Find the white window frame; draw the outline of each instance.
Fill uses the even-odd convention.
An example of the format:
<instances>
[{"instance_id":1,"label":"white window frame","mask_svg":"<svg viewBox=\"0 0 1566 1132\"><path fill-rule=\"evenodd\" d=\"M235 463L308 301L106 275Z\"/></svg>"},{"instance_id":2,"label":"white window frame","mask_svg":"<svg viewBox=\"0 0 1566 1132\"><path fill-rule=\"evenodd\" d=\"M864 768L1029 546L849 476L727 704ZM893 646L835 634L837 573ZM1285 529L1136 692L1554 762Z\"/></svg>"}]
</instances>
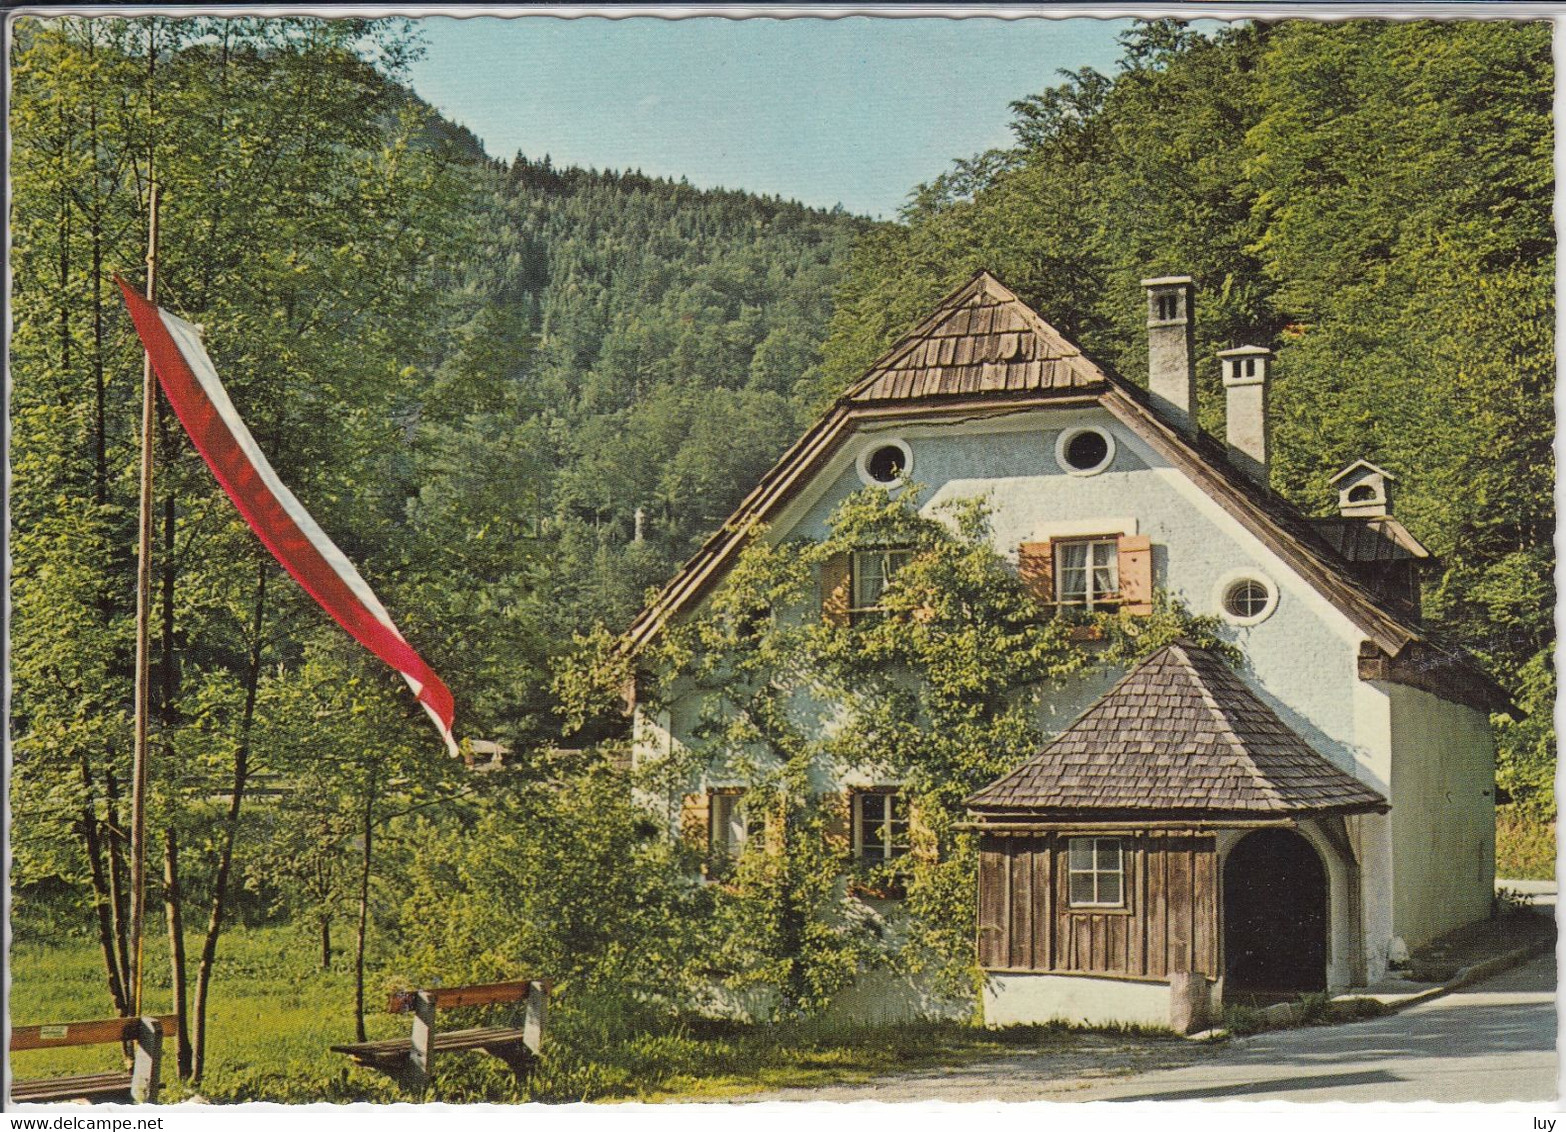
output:
<instances>
[{"instance_id":1,"label":"white window frame","mask_svg":"<svg viewBox=\"0 0 1566 1132\"><path fill-rule=\"evenodd\" d=\"M1107 606L1118 606L1121 602L1119 567L1119 538L1114 536L1104 538L1089 537L1052 540L1051 558L1054 575L1056 604L1062 607L1083 608L1090 611ZM1084 588L1081 596L1068 597L1066 593L1066 570L1063 553L1068 547L1087 546L1087 559L1084 568ZM1094 591L1095 571L1107 567L1112 571L1113 587L1100 594ZM1099 562L1098 554L1107 553L1107 561Z\"/></svg>"},{"instance_id":2,"label":"white window frame","mask_svg":"<svg viewBox=\"0 0 1566 1132\"><path fill-rule=\"evenodd\" d=\"M1068 907L1123 908L1127 906L1125 855L1124 839L1120 837L1072 837L1067 839L1067 883ZM1101 843L1114 843L1117 864L1111 870L1099 867L1099 848ZM1084 901L1075 898L1075 879L1082 876L1090 877L1094 899ZM1101 878L1111 876L1116 878L1119 898L1112 900L1101 899ZM1088 868L1077 867L1078 846L1087 846Z\"/></svg>"},{"instance_id":3,"label":"white window frame","mask_svg":"<svg viewBox=\"0 0 1566 1132\"><path fill-rule=\"evenodd\" d=\"M1063 430L1057 437L1054 454L1058 466L1069 475L1081 477L1097 475L1111 466L1115 459L1117 450L1114 434L1110 430L1096 426L1080 426ZM1068 461L1067 452L1071 442L1084 433L1095 433L1102 437L1106 445L1106 453L1098 464L1089 468L1077 468Z\"/></svg>"},{"instance_id":4,"label":"white window frame","mask_svg":"<svg viewBox=\"0 0 1566 1132\"><path fill-rule=\"evenodd\" d=\"M1230 571L1219 578L1214 589L1214 603L1224 620L1235 625L1245 627L1256 625L1268 619L1276 609L1279 599L1279 589L1275 582L1265 574L1254 569L1243 568ZM1233 587L1242 582L1249 582L1261 585L1268 592L1268 599L1259 612L1248 616L1235 615L1228 609L1227 596Z\"/></svg>"},{"instance_id":5,"label":"white window frame","mask_svg":"<svg viewBox=\"0 0 1566 1132\"><path fill-rule=\"evenodd\" d=\"M908 482L913 470L914 456L910 445L900 437L879 437L869 439L868 443L859 451L856 462L856 469L859 477L866 486L879 487L895 492ZM888 482L880 481L870 474L869 463L873 455L881 449L888 446L897 448L901 451L903 459L901 473L895 480Z\"/></svg>"},{"instance_id":6,"label":"white window frame","mask_svg":"<svg viewBox=\"0 0 1566 1132\"><path fill-rule=\"evenodd\" d=\"M749 816L747 811L746 792L742 789L719 789L711 790L708 799L708 842L709 856L715 860L737 860L742 854L750 838Z\"/></svg>"},{"instance_id":7,"label":"white window frame","mask_svg":"<svg viewBox=\"0 0 1566 1132\"><path fill-rule=\"evenodd\" d=\"M872 866L889 863L908 855L911 850L911 824L907 797L897 788L858 789L851 794L854 860L861 865ZM872 820L866 817L864 802L871 798L884 799L880 817ZM872 858L866 851L872 845L878 854Z\"/></svg>"},{"instance_id":8,"label":"white window frame","mask_svg":"<svg viewBox=\"0 0 1566 1132\"><path fill-rule=\"evenodd\" d=\"M851 559L849 589L850 604L849 615L851 620L884 612L880 600L898 572L913 558L914 550L904 547L874 547L854 550ZM881 589L869 603L862 603L860 588L864 570L861 563L878 556L885 557L881 567Z\"/></svg>"}]
</instances>

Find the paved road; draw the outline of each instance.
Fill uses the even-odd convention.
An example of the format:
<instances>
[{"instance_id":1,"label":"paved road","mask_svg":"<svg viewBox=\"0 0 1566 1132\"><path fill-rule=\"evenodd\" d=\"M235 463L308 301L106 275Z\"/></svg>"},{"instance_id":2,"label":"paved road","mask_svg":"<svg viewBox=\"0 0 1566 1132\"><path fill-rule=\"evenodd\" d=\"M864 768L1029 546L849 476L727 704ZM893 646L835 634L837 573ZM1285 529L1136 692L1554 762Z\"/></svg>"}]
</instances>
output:
<instances>
[{"instance_id":1,"label":"paved road","mask_svg":"<svg viewBox=\"0 0 1566 1132\"><path fill-rule=\"evenodd\" d=\"M1384 1018L1335 1028L1276 1031L1233 1042L1213 1059L1184 1068L1074 1091L1069 1100L1195 1100L1224 1099L1310 1101L1485 1102L1554 1100L1557 1095L1555 958L1552 953L1487 981Z\"/></svg>"},{"instance_id":2,"label":"paved road","mask_svg":"<svg viewBox=\"0 0 1566 1132\"><path fill-rule=\"evenodd\" d=\"M1071 1056L1044 1053L1010 1055L947 1070L924 1070L857 1085L779 1091L742 1098L746 1100L828 1101L941 1099L954 1101L1223 1100L1454 1102L1549 1101L1557 1097L1555 956L1547 955L1491 980L1386 1017L1349 1025L1270 1032L1213 1046L1179 1041L1120 1044L1105 1039L1102 1050L1078 1050Z\"/></svg>"}]
</instances>

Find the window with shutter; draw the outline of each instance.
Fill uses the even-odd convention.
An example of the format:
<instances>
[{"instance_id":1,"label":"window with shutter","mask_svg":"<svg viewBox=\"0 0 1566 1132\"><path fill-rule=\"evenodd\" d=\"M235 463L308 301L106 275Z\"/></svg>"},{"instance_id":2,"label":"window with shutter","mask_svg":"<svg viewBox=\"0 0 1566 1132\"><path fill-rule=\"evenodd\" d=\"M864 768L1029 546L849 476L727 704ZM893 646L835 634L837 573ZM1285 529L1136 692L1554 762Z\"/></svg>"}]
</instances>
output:
<instances>
[{"instance_id":1,"label":"window with shutter","mask_svg":"<svg viewBox=\"0 0 1566 1132\"><path fill-rule=\"evenodd\" d=\"M913 557L913 551L899 547L855 551L852 556L852 604L849 611L850 620L857 621L883 613L882 597L896 575Z\"/></svg>"},{"instance_id":2,"label":"window with shutter","mask_svg":"<svg viewBox=\"0 0 1566 1132\"><path fill-rule=\"evenodd\" d=\"M1119 609L1135 615L1149 615L1153 609L1152 547L1148 535L1106 535L1021 543L1018 549L1018 574L1027 590L1038 602L1054 607L1076 607L1091 610Z\"/></svg>"},{"instance_id":3,"label":"window with shutter","mask_svg":"<svg viewBox=\"0 0 1566 1132\"><path fill-rule=\"evenodd\" d=\"M708 876L718 878L723 877L751 843L763 841L765 829L760 810L751 803L744 788L717 788L708 793L708 835L706 860Z\"/></svg>"},{"instance_id":4,"label":"window with shutter","mask_svg":"<svg viewBox=\"0 0 1566 1132\"><path fill-rule=\"evenodd\" d=\"M1118 604L1120 599L1118 548L1116 539L1069 539L1054 543L1054 568L1057 604L1061 606L1081 606L1091 611Z\"/></svg>"},{"instance_id":5,"label":"window with shutter","mask_svg":"<svg viewBox=\"0 0 1566 1132\"><path fill-rule=\"evenodd\" d=\"M862 865L882 864L907 855L910 849L908 800L904 795L894 790L878 789L855 792L853 800L854 838L854 856Z\"/></svg>"}]
</instances>

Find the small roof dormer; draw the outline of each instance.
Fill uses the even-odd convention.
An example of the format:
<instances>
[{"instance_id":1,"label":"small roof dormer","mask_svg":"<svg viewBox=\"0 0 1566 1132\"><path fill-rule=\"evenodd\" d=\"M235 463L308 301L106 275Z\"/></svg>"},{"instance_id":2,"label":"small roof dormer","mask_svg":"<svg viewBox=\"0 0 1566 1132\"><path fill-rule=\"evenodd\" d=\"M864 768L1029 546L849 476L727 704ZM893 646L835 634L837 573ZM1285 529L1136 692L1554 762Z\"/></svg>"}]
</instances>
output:
<instances>
[{"instance_id":1,"label":"small roof dormer","mask_svg":"<svg viewBox=\"0 0 1566 1132\"><path fill-rule=\"evenodd\" d=\"M1342 517L1379 518L1390 516L1392 509L1392 484L1396 477L1366 460L1360 459L1348 466L1329 481L1338 490L1339 512Z\"/></svg>"}]
</instances>

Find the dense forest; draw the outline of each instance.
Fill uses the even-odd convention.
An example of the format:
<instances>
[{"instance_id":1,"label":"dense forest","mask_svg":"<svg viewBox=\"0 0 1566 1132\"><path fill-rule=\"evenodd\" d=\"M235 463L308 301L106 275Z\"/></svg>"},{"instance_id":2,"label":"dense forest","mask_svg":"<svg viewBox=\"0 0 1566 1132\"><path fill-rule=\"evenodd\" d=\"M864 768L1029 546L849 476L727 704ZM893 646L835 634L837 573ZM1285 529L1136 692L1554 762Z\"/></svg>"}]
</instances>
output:
<instances>
[{"instance_id":1,"label":"dense forest","mask_svg":"<svg viewBox=\"0 0 1566 1132\"><path fill-rule=\"evenodd\" d=\"M1530 715L1502 722L1502 782L1534 820L1553 820L1553 235L1550 29L1546 23L1251 23L1203 37L1172 21L1136 26L1114 74L1081 71L1013 106L1014 146L972 157L916 191L895 225L625 172L555 168L542 153L497 163L405 90L417 27L399 21L206 19L22 21L13 44L11 437L13 926L22 940L90 939L102 973L87 1015L126 1007L126 819L131 727L140 351L108 274L142 278L150 176L162 186L160 301L201 326L219 373L278 472L355 562L458 699L458 735L504 741L514 754L505 774L478 776L451 762L397 680L358 651L270 561L166 414L159 419L153 619L155 904L192 955L162 958L156 993L190 1005L181 1071L203 1075L206 1015L225 930L235 922L291 924L321 968L355 969L361 1034L365 983L376 971L482 978L536 968L576 982L582 1034L619 987L675 984L718 946L694 897L599 754L566 737L554 679L579 632L618 628L722 519L818 409L948 289L983 266L1098 359L1134 379L1145 371L1139 278L1176 271L1196 276L1205 423L1219 425L1215 351L1245 341L1277 348L1275 488L1314 514L1330 511L1327 477L1359 456L1398 475L1398 514L1441 558L1424 596L1431 623L1476 653Z\"/></svg>"}]
</instances>

